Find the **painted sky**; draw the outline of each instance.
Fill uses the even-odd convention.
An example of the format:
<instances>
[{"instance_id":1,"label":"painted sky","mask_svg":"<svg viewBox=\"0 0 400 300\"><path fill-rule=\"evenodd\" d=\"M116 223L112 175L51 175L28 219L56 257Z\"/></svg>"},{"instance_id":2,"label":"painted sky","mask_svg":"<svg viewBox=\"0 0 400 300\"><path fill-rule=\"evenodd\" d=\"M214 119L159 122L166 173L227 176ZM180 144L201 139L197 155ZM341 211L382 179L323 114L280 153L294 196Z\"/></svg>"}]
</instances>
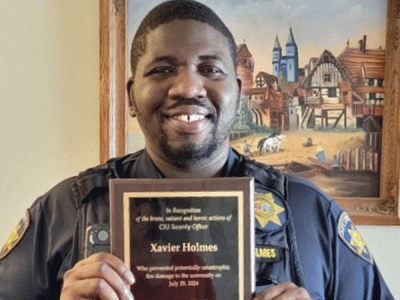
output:
<instances>
[{"instance_id":1,"label":"painted sky","mask_svg":"<svg viewBox=\"0 0 400 300\"><path fill-rule=\"evenodd\" d=\"M352 0L346 1L324 0L199 0L213 9L224 21L231 30L238 44L245 42L252 53L255 63L255 74L262 70L272 74L271 64L272 49L277 35L284 52L290 26L292 28L299 52L299 66L304 67L311 57L319 57L326 48L336 56L340 54L346 46L348 39L351 47L358 47L358 41L367 34L367 48L385 48L385 35L387 0ZM131 41L139 22L153 6L162 1L148 0L128 0L128 41Z\"/></svg>"}]
</instances>

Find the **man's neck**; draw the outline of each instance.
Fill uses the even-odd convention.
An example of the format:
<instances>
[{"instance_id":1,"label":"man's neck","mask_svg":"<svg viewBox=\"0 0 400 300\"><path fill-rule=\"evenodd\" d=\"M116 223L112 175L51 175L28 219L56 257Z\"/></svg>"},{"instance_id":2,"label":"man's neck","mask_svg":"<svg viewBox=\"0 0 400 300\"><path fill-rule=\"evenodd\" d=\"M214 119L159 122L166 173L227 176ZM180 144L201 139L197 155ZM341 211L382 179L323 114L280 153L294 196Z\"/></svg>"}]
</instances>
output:
<instances>
[{"instance_id":1,"label":"man's neck","mask_svg":"<svg viewBox=\"0 0 400 300\"><path fill-rule=\"evenodd\" d=\"M147 149L148 154L156 166L165 178L206 178L217 177L221 175L221 172L227 160L229 151L229 147L225 147L223 151L218 151L218 154L212 157L201 160L193 163L189 166L185 168L181 168L177 166L165 159L156 155L152 152Z\"/></svg>"}]
</instances>

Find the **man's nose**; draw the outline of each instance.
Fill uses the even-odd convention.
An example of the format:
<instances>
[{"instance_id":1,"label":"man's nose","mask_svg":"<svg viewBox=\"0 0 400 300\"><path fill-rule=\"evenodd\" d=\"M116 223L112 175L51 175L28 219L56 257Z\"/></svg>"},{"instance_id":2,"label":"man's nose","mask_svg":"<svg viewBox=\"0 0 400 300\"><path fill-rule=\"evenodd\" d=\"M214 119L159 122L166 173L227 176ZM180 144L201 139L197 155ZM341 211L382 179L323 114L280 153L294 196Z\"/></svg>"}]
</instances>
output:
<instances>
[{"instance_id":1,"label":"man's nose","mask_svg":"<svg viewBox=\"0 0 400 300\"><path fill-rule=\"evenodd\" d=\"M205 78L198 73L193 70L180 70L175 77L171 87L170 87L168 95L172 98L202 98L206 96L205 82Z\"/></svg>"}]
</instances>

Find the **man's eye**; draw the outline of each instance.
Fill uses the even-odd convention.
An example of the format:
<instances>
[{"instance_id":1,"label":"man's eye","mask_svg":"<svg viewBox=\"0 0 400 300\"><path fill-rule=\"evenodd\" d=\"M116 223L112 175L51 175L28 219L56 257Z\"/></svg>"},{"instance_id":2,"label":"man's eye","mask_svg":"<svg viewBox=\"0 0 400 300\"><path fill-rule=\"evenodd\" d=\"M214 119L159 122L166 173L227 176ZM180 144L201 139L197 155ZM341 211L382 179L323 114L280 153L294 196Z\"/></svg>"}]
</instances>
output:
<instances>
[{"instance_id":1,"label":"man's eye","mask_svg":"<svg viewBox=\"0 0 400 300\"><path fill-rule=\"evenodd\" d=\"M220 68L212 66L204 66L206 67L201 67L200 70L201 73L206 74L213 75L224 74L224 73Z\"/></svg>"},{"instance_id":2,"label":"man's eye","mask_svg":"<svg viewBox=\"0 0 400 300\"><path fill-rule=\"evenodd\" d=\"M166 75L170 74L174 72L174 69L171 67L158 67L151 70L146 74L149 75Z\"/></svg>"}]
</instances>

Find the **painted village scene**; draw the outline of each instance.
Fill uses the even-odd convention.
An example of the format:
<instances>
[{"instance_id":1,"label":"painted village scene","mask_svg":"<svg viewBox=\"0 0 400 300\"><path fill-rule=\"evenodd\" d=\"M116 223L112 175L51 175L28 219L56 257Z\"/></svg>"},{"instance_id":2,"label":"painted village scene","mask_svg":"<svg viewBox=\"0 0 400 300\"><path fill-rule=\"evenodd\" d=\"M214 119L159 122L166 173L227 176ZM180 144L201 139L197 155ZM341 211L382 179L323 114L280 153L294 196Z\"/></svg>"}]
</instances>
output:
<instances>
[{"instance_id":1,"label":"painted village scene","mask_svg":"<svg viewBox=\"0 0 400 300\"><path fill-rule=\"evenodd\" d=\"M381 49L368 49L366 35L359 40L358 47L346 46L337 58L327 49L322 52L320 57L311 57L308 64L301 68L298 61L298 48L291 27L283 50L277 36L272 51L272 72L261 72L253 74L254 60L246 43L238 46L239 63L238 72L243 81L242 106L231 136L232 146L247 156L281 169L286 172L300 175L314 180L332 196L374 196L377 191L381 142L385 57L385 51ZM358 182L360 189L355 192L354 187ZM351 186L350 190L346 190L346 185Z\"/></svg>"},{"instance_id":2,"label":"painted village scene","mask_svg":"<svg viewBox=\"0 0 400 300\"><path fill-rule=\"evenodd\" d=\"M232 21L227 24L232 30L238 44L238 73L243 83L241 107L231 135L231 146L250 158L273 166L285 172L302 176L314 182L325 192L334 197L379 197L379 172L382 135L382 117L384 98L385 51L384 46L386 1L321 1L331 12L329 16L321 15L320 19L326 19L326 26L331 26L330 32L335 32L340 38L323 39L325 26L314 25L313 31L304 32L309 25L303 16L311 13L304 10L308 7L315 7L315 2L306 0L298 1L275 1L267 1L270 12L279 15L266 26L270 27L269 35L263 36L262 31L240 30L240 23ZM227 10L226 17L235 18L235 11L246 11L241 5L246 4L246 0L236 3L231 0L229 10L222 6L217 13L224 14ZM334 15L340 5L350 7L339 16L345 21L335 20ZM379 21L364 20L377 11L376 5L380 5ZM304 14L288 12L297 8L302 7ZM260 11L251 0L253 11ZM257 17L255 12L245 18ZM213 4L202 1L215 9ZM367 28L378 24L379 28ZM259 21L255 26L261 26Z\"/></svg>"}]
</instances>

